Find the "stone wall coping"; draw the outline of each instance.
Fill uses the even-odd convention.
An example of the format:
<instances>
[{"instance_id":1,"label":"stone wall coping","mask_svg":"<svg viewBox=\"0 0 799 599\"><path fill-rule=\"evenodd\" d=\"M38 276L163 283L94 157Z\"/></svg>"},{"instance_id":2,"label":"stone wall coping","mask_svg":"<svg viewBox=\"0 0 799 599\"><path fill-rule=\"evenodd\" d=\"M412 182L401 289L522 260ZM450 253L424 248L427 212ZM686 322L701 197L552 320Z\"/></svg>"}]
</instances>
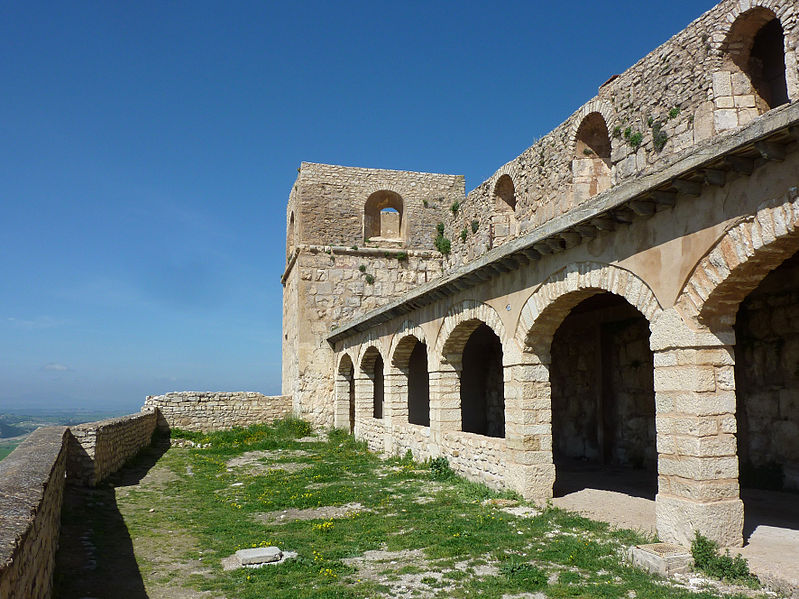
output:
<instances>
[{"instance_id":1,"label":"stone wall coping","mask_svg":"<svg viewBox=\"0 0 799 599\"><path fill-rule=\"evenodd\" d=\"M4 570L13 560L17 547L30 528L37 515L39 508L61 452L65 449L68 428L63 426L38 428L8 456L0 462L0 571Z\"/></svg>"},{"instance_id":2,"label":"stone wall coping","mask_svg":"<svg viewBox=\"0 0 799 599\"><path fill-rule=\"evenodd\" d=\"M405 175L415 175L431 179L440 179L454 182L465 178L463 175L405 170L362 167L351 167L347 166L323 163L316 163L303 161L300 166L298 179L323 179L327 176L339 176L345 172L347 176L360 175L378 175L394 176L398 174Z\"/></svg>"},{"instance_id":3,"label":"stone wall coping","mask_svg":"<svg viewBox=\"0 0 799 599\"><path fill-rule=\"evenodd\" d=\"M124 425L128 423L132 420L148 416L154 412L154 408L144 406L140 412L93 422L89 422L71 426L69 428L72 433L80 432L92 432L106 428L120 425Z\"/></svg>"},{"instance_id":4,"label":"stone wall coping","mask_svg":"<svg viewBox=\"0 0 799 599\"><path fill-rule=\"evenodd\" d=\"M725 156L751 148L755 143L780 134L787 129L799 126L799 102L771 110L743 128L711 138L687 150L657 171L622 183L599 194L586 204L544 223L528 233L489 251L476 260L453 270L450 274L425 284L389 303L333 330L326 340L332 345L352 335L434 302L441 297L447 297L460 290L480 283L486 278L475 275L479 271L493 277L499 272L511 270L511 266L503 267L502 261L513 261L520 254L528 260L538 253L533 246L568 230L576 225L580 225L623 206L632 200L648 195L659 188L663 188L701 168L720 160Z\"/></svg>"}]
</instances>

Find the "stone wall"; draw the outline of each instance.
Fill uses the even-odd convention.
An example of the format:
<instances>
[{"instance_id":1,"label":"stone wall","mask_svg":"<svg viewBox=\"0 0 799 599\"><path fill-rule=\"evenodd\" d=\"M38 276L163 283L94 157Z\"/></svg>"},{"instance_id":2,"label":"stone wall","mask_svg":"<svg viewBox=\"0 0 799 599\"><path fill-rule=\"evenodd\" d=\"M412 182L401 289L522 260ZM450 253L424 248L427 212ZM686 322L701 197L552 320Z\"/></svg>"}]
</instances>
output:
<instances>
[{"instance_id":1,"label":"stone wall","mask_svg":"<svg viewBox=\"0 0 799 599\"><path fill-rule=\"evenodd\" d=\"M303 245L289 274L285 279L284 298L283 345L291 350L283 355L283 393L294 397L295 412L317 425L328 426L333 425L333 380L329 375L335 368L333 350L325 340L331 328L380 307L423 284L440 277L442 272L442 259L436 251L385 249Z\"/></svg>"},{"instance_id":2,"label":"stone wall","mask_svg":"<svg viewBox=\"0 0 799 599\"><path fill-rule=\"evenodd\" d=\"M67 429L63 427L47 427L36 430L13 452L0 463L0 596L4 599L45 599L51 596L54 563L60 529L60 520L67 459Z\"/></svg>"},{"instance_id":3,"label":"stone wall","mask_svg":"<svg viewBox=\"0 0 799 599\"><path fill-rule=\"evenodd\" d=\"M739 73L731 76L728 57L732 23L754 6L776 13L784 29L786 74L789 96L795 101L799 96L799 74L796 49L799 44L796 3L776 0L724 0L623 73L600 86L597 95L576 111L563 123L518 156L498 169L492 176L469 193L455 217L451 213L445 221L447 237L452 240L452 254L447 267L452 268L475 259L490 249L582 205L591 198L577 184L586 158L577 142L578 129L585 118L594 113L600 114L607 127L611 149L609 159L611 186L663 168L673 162L681 152L720 134L748 124L764 110L756 110L749 81ZM503 176L511 177L515 197L515 210L508 212L500 199L501 191L496 185ZM641 135L640 145L634 144L636 133Z\"/></svg>"},{"instance_id":4,"label":"stone wall","mask_svg":"<svg viewBox=\"0 0 799 599\"><path fill-rule=\"evenodd\" d=\"M70 428L68 471L70 480L90 486L94 486L116 471L145 447L149 446L156 426L157 413L153 408L142 412L122 417L78 425Z\"/></svg>"},{"instance_id":5,"label":"stone wall","mask_svg":"<svg viewBox=\"0 0 799 599\"><path fill-rule=\"evenodd\" d=\"M143 409L148 410L157 409L158 417L158 425L160 429L178 428L196 431L212 431L272 422L292 414L291 396L268 396L255 392L173 392L163 395L147 397Z\"/></svg>"}]
</instances>

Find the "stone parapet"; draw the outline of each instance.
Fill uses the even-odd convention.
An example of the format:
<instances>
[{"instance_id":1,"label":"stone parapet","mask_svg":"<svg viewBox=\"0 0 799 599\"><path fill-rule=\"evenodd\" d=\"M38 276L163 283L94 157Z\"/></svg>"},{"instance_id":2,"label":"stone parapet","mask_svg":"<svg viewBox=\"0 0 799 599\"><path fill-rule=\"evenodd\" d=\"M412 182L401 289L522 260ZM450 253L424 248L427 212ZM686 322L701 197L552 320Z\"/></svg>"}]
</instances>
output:
<instances>
[{"instance_id":1,"label":"stone parapet","mask_svg":"<svg viewBox=\"0 0 799 599\"><path fill-rule=\"evenodd\" d=\"M204 432L269 423L292 414L292 398L288 396L268 396L255 392L203 392L187 391L147 397L142 410L157 410L158 416L157 426L164 431L173 428Z\"/></svg>"},{"instance_id":2,"label":"stone parapet","mask_svg":"<svg viewBox=\"0 0 799 599\"><path fill-rule=\"evenodd\" d=\"M130 459L151 443L151 439L156 426L157 413L153 408L145 411L122 417L78 425L70 428L68 471L68 476L72 481L79 482L88 486L94 486L116 471Z\"/></svg>"},{"instance_id":3,"label":"stone parapet","mask_svg":"<svg viewBox=\"0 0 799 599\"><path fill-rule=\"evenodd\" d=\"M47 427L36 430L11 454L0 463L0 596L4 599L45 599L51 596L53 571L60 529L60 519L67 460L67 429L63 427Z\"/></svg>"}]
</instances>

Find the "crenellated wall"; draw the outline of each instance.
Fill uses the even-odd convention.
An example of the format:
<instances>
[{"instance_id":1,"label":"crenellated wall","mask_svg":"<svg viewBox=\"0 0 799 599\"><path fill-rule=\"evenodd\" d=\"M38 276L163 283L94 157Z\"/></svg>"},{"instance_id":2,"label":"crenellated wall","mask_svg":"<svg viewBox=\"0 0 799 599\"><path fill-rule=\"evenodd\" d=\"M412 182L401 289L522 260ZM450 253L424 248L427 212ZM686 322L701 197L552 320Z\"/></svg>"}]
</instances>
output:
<instances>
[{"instance_id":1,"label":"crenellated wall","mask_svg":"<svg viewBox=\"0 0 799 599\"><path fill-rule=\"evenodd\" d=\"M292 414L291 398L287 396L268 396L255 392L187 392L173 392L157 396L147 396L143 410L155 410L158 415L157 425L161 429L179 428L196 431L210 431L272 422Z\"/></svg>"}]
</instances>

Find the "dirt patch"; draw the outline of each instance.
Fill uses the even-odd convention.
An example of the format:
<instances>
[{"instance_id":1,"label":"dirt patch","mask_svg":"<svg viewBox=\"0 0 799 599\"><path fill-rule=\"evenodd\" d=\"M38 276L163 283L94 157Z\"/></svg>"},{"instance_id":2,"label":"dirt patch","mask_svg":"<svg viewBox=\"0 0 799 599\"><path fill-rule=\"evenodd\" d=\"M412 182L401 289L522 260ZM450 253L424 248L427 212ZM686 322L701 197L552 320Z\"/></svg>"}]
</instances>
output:
<instances>
[{"instance_id":1,"label":"dirt patch","mask_svg":"<svg viewBox=\"0 0 799 599\"><path fill-rule=\"evenodd\" d=\"M587 488L554 499L552 502L556 507L575 512L592 519L609 523L614 527L631 529L640 531L647 535L655 535L655 502L644 498L632 496L619 492Z\"/></svg>"},{"instance_id":2,"label":"dirt patch","mask_svg":"<svg viewBox=\"0 0 799 599\"><path fill-rule=\"evenodd\" d=\"M247 452L228 461L227 466L228 472L237 469L241 469L251 474L260 474L277 470L287 472L294 472L311 467L311 464L295 462L281 462L280 459L292 459L311 455L307 452L302 450L276 450L272 451L265 450Z\"/></svg>"},{"instance_id":3,"label":"dirt patch","mask_svg":"<svg viewBox=\"0 0 799 599\"><path fill-rule=\"evenodd\" d=\"M302 509L289 509L257 514L254 516L257 521L268 524L280 524L298 520L330 519L347 517L362 512L367 511L361 503L349 503L341 506L324 506L316 508Z\"/></svg>"},{"instance_id":4,"label":"dirt patch","mask_svg":"<svg viewBox=\"0 0 799 599\"><path fill-rule=\"evenodd\" d=\"M472 566L470 560L456 563L453 568L437 569L426 558L423 551L418 549L392 552L381 550L366 551L362 556L341 560L346 564L356 568L358 578L375 581L387 586L389 596L400 599L409 598L432 598L451 591L457 583L447 578L446 574L453 571L469 572L472 577L494 576L499 572L495 563L489 562Z\"/></svg>"}]
</instances>

